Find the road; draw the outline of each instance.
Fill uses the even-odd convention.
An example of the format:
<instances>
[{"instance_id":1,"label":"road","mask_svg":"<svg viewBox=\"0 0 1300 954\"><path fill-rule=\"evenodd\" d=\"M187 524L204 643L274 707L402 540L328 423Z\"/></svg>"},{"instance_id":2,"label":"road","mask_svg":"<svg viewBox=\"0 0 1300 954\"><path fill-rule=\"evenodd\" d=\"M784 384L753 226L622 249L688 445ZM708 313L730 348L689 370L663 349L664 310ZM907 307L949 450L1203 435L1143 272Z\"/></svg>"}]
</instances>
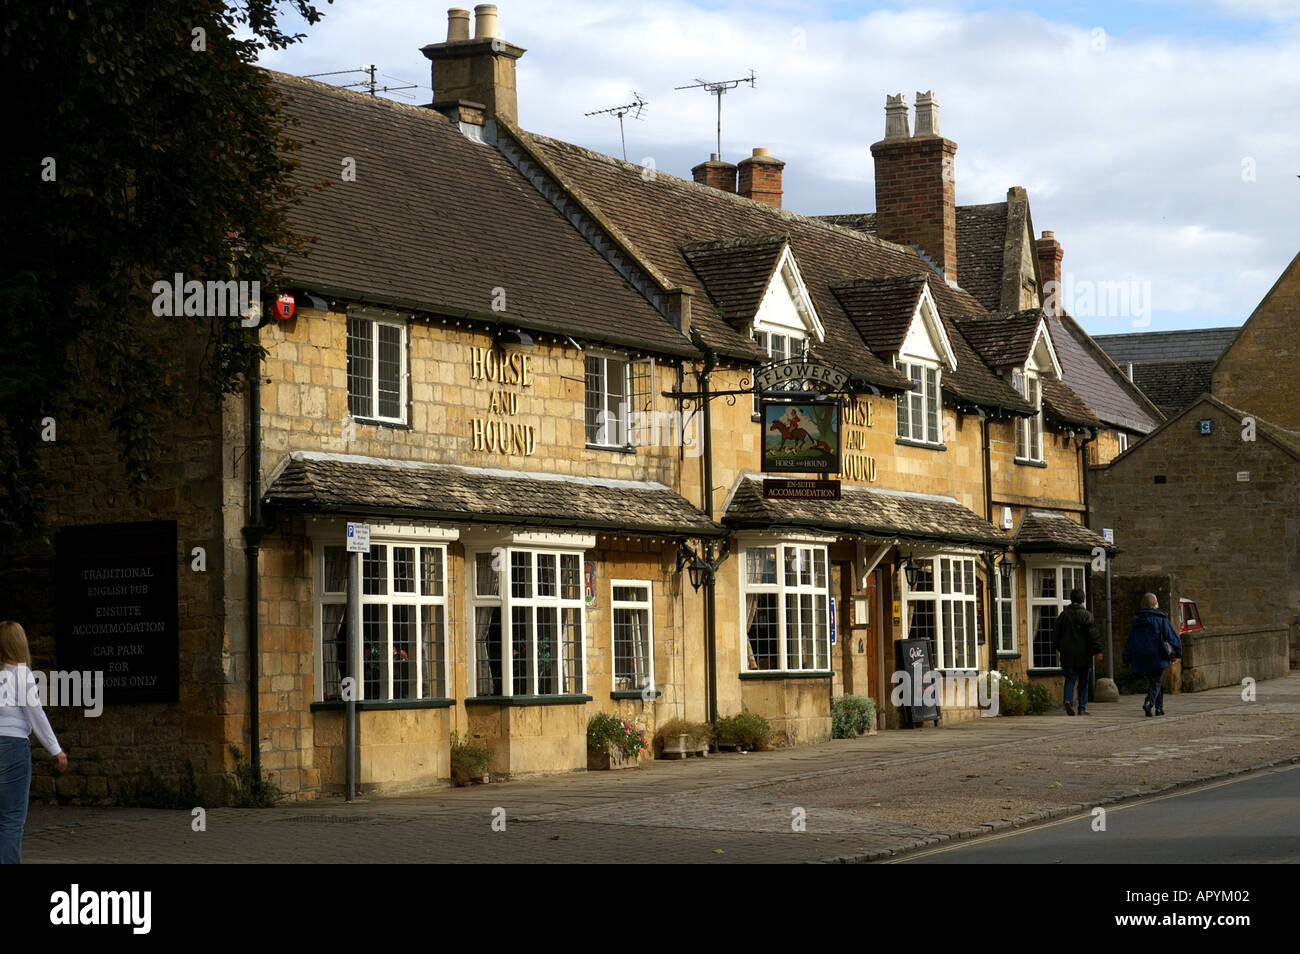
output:
<instances>
[{"instance_id":1,"label":"road","mask_svg":"<svg viewBox=\"0 0 1300 954\"><path fill-rule=\"evenodd\" d=\"M1000 864L1107 864L1300 863L1300 765L1268 770L1109 809L1103 817L1086 815L907 856L890 863L947 864L995 863Z\"/></svg>"}]
</instances>

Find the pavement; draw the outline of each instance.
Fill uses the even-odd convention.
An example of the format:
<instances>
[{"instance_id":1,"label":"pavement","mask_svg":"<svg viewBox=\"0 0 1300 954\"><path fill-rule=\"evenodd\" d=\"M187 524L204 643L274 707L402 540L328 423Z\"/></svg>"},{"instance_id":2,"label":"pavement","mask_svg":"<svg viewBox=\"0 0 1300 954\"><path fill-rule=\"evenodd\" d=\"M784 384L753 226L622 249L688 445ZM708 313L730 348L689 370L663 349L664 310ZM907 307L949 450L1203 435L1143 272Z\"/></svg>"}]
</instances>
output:
<instances>
[{"instance_id":1,"label":"pavement","mask_svg":"<svg viewBox=\"0 0 1300 954\"><path fill-rule=\"evenodd\" d=\"M723 753L681 761L656 761L628 770L518 779L419 796L283 803L274 809L208 809L202 831L190 811L33 805L23 846L26 863L320 863L324 862L541 863L587 862L718 863L861 862L893 859L915 851L1072 815L1272 765L1300 762L1300 675L1257 683L1255 701L1243 702L1240 686L1167 696L1165 717L1144 718L1138 696L1122 696L1118 704L1089 703L1090 716L1067 717L1061 709L1041 716L987 718L757 753Z\"/></svg>"}]
</instances>

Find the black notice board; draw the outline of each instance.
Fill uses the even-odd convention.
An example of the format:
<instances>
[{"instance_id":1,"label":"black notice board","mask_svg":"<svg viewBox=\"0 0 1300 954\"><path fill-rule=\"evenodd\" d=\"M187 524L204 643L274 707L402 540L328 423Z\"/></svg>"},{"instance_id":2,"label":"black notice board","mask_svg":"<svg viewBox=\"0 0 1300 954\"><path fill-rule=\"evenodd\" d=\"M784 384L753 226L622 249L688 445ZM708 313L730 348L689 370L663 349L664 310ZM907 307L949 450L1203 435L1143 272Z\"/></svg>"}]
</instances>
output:
<instances>
[{"instance_id":1,"label":"black notice board","mask_svg":"<svg viewBox=\"0 0 1300 954\"><path fill-rule=\"evenodd\" d=\"M925 688L935 677L935 670L932 644L928 638L902 639L896 643L896 671L906 673L908 677L903 683L905 704L901 707L905 726L916 727L932 720L938 725L941 718L940 708L933 687L928 694L936 700L930 704L925 703Z\"/></svg>"},{"instance_id":2,"label":"black notice board","mask_svg":"<svg viewBox=\"0 0 1300 954\"><path fill-rule=\"evenodd\" d=\"M177 525L175 521L70 526L60 530L55 540L56 646L60 669L104 673L104 698L107 703L178 701L178 672Z\"/></svg>"}]
</instances>

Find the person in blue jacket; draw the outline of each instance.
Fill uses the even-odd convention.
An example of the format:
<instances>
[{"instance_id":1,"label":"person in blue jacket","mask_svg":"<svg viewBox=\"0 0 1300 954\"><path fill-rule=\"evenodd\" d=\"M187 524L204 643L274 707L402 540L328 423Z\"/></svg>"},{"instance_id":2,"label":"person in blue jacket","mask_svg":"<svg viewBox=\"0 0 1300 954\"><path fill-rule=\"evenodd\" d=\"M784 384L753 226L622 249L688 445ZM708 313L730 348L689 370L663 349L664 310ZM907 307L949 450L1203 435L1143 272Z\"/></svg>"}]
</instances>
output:
<instances>
[{"instance_id":1,"label":"person in blue jacket","mask_svg":"<svg viewBox=\"0 0 1300 954\"><path fill-rule=\"evenodd\" d=\"M1156 715L1164 715L1162 681L1164 672L1173 658L1181 658L1182 652L1181 642L1166 613L1158 608L1158 599L1153 593L1146 593L1142 599L1141 608L1134 618L1122 656L1123 662L1131 667L1133 672L1146 675L1149 689L1142 707L1149 718L1154 710ZM1162 649L1162 642L1168 642L1172 649L1172 656L1167 658Z\"/></svg>"}]
</instances>

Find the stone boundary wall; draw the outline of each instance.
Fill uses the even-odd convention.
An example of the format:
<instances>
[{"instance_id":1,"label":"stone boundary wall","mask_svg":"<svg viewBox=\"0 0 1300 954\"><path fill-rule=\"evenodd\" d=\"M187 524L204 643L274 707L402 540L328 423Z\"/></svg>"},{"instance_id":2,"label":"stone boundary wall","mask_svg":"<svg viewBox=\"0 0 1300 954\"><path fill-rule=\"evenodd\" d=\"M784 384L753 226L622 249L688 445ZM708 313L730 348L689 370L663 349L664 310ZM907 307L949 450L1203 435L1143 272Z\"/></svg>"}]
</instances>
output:
<instances>
[{"instance_id":1,"label":"stone boundary wall","mask_svg":"<svg viewBox=\"0 0 1300 954\"><path fill-rule=\"evenodd\" d=\"M1289 671L1289 649L1287 628L1234 627L1212 627L1183 636L1184 650L1182 673L1182 690L1189 692L1240 684L1245 677L1261 680L1286 676Z\"/></svg>"}]
</instances>

